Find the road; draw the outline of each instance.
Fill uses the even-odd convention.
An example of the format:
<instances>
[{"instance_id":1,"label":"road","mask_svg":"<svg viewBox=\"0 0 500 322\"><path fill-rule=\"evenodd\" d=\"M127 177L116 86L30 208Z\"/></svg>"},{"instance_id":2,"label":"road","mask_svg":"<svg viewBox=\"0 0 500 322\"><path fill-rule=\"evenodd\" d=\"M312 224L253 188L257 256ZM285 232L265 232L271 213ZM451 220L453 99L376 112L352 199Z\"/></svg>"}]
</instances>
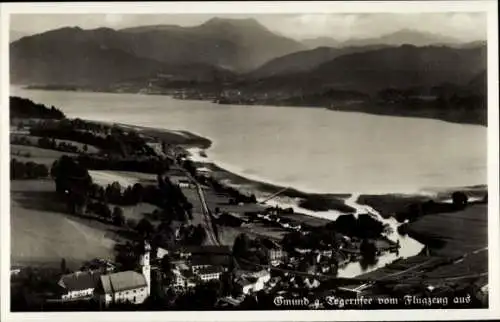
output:
<instances>
[{"instance_id":1,"label":"road","mask_svg":"<svg viewBox=\"0 0 500 322\"><path fill-rule=\"evenodd\" d=\"M212 220L209 208L206 202L205 195L203 190L201 186L195 178L187 171L185 171L186 175L190 178L195 185L202 207L203 225L207 234L207 243L211 245L220 245L218 237L214 231L213 226Z\"/></svg>"}]
</instances>

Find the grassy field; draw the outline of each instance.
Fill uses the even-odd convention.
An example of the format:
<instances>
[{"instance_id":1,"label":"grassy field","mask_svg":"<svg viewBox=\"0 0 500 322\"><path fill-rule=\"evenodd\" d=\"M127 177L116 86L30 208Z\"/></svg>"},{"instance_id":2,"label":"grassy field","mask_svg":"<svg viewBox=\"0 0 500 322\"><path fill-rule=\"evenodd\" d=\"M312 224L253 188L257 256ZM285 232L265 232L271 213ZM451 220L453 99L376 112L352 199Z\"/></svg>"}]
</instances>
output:
<instances>
[{"instance_id":1,"label":"grassy field","mask_svg":"<svg viewBox=\"0 0 500 322\"><path fill-rule=\"evenodd\" d=\"M463 191L470 199L477 198L481 199L486 195L487 187L483 185L477 185L479 186L460 187L453 189L437 189L428 191L427 195L421 194L395 194L373 195L362 195L358 197L358 203L370 206L379 212L383 217L387 218L398 212L406 211L411 204L424 202L429 200L433 200L437 202L441 202L450 199L453 192L456 191Z\"/></svg>"},{"instance_id":2,"label":"grassy field","mask_svg":"<svg viewBox=\"0 0 500 322\"><path fill-rule=\"evenodd\" d=\"M280 228L268 227L258 223L257 224L253 223L253 224L244 225L240 227L231 227L218 225L219 238L222 245L232 246L236 237L240 234L243 233L247 234L251 239L259 237L262 238L267 238L272 239L277 241L281 240L286 233L286 231Z\"/></svg>"},{"instance_id":3,"label":"grassy field","mask_svg":"<svg viewBox=\"0 0 500 322\"><path fill-rule=\"evenodd\" d=\"M115 227L91 220L74 217L65 213L65 206L57 198L53 181L49 180L12 180L11 185L11 257L12 265L44 264L58 265L63 257L71 268L76 268L82 261L98 257L114 259L113 248L116 242L123 240L115 233Z\"/></svg>"},{"instance_id":4,"label":"grassy field","mask_svg":"<svg viewBox=\"0 0 500 322\"><path fill-rule=\"evenodd\" d=\"M11 134L11 137L25 138L33 144L38 144L38 140L43 137L29 135L19 134ZM54 139L57 144L61 143L65 143L70 144L77 147L81 151L83 151L84 147L85 144L82 143L69 140L55 139ZM91 145L87 145L87 153L92 154L100 153L98 152L101 150L96 147Z\"/></svg>"},{"instance_id":5,"label":"grassy field","mask_svg":"<svg viewBox=\"0 0 500 322\"><path fill-rule=\"evenodd\" d=\"M432 245L436 246L431 248L433 254L441 256L456 256L488 246L488 224L487 220L488 214L488 208L487 204L474 204L469 206L464 210L456 212L428 215L422 217L408 226L409 234L420 240L429 242Z\"/></svg>"},{"instance_id":6,"label":"grassy field","mask_svg":"<svg viewBox=\"0 0 500 322\"><path fill-rule=\"evenodd\" d=\"M58 159L64 155L72 156L76 156L78 154L52 150L29 146L17 145L10 145L10 149L11 158L15 158L20 161L27 162L31 161L37 163L44 164L50 168L54 161ZM27 154L31 155L28 157L24 156Z\"/></svg>"},{"instance_id":7,"label":"grassy field","mask_svg":"<svg viewBox=\"0 0 500 322\"><path fill-rule=\"evenodd\" d=\"M131 186L137 183L146 184L151 184L155 185L157 182L156 175L136 172L123 171L105 170L89 170L89 174L91 175L93 182L104 187L114 182L118 182L124 188Z\"/></svg>"},{"instance_id":8,"label":"grassy field","mask_svg":"<svg viewBox=\"0 0 500 322\"><path fill-rule=\"evenodd\" d=\"M184 145L195 146L206 149L212 145L210 140L190 132L184 131L178 131L139 126L130 125L126 124L117 124L125 129L129 128L135 130L143 135L153 137L161 140L169 144Z\"/></svg>"}]
</instances>

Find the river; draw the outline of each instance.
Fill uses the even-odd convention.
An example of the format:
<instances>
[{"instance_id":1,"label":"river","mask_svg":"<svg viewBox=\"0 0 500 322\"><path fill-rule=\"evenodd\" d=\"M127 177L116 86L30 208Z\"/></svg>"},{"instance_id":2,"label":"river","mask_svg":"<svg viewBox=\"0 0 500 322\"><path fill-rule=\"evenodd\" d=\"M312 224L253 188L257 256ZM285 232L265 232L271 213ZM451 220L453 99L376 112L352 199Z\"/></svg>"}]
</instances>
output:
<instances>
[{"instance_id":1,"label":"river","mask_svg":"<svg viewBox=\"0 0 500 322\"><path fill-rule=\"evenodd\" d=\"M248 178L291 187L307 192L330 193L349 193L353 195L347 202L359 213L368 211L392 228L397 228L397 223L392 219L385 220L374 210L356 203L356 196L360 194L409 193L426 193L439 189L486 184L487 127L449 123L437 120L386 116L334 111L319 108L221 105L200 101L182 101L163 96L128 94L28 90L12 86L10 94L32 99L36 102L59 107L68 117L189 131L211 139L214 145L207 151L210 159L223 168ZM408 257L417 254L423 245L408 237L401 237L395 230L389 237L394 240L400 240L401 248L399 256ZM356 276L364 271L358 263L352 263L338 274L345 277ZM380 257L373 269L397 259L397 254L388 254ZM334 212L306 213L310 215L333 219L340 214Z\"/></svg>"}]
</instances>

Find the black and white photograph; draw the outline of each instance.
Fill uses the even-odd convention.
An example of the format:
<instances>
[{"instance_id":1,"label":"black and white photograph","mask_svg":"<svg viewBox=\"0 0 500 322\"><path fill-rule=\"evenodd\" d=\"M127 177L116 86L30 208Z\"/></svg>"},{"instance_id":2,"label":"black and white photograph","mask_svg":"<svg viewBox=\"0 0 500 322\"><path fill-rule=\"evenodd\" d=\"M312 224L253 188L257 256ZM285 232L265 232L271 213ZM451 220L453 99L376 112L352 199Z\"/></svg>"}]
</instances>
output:
<instances>
[{"instance_id":1,"label":"black and white photograph","mask_svg":"<svg viewBox=\"0 0 500 322\"><path fill-rule=\"evenodd\" d=\"M498 37L496 9L496 1L476 1L469 11L463 1L442 3L430 12L431 4L414 1L410 11L394 10L395 5L382 2L349 10L348 3L316 3L317 10L289 11L277 1L267 12L263 4L205 3L187 9L187 3L143 10L114 10L111 5L87 11L85 4L75 4L75 10L16 10L14 3L2 17L3 47L3 129L2 163L2 230L2 303L14 321L17 313L31 314L81 312L153 312L167 315L185 312L232 314L239 321L259 312L261 321L274 311L305 317L313 313L358 311L371 320L379 311L400 312L399 319L412 320L422 311L498 312L498 265Z\"/></svg>"}]
</instances>

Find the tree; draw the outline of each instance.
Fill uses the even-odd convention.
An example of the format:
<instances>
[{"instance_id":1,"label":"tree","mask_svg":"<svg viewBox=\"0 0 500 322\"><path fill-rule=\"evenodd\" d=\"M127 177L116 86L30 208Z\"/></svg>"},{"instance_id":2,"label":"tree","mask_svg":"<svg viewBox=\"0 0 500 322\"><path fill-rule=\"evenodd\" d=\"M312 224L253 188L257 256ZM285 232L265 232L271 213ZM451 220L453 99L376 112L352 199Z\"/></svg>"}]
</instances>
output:
<instances>
[{"instance_id":1,"label":"tree","mask_svg":"<svg viewBox=\"0 0 500 322\"><path fill-rule=\"evenodd\" d=\"M144 236L150 236L154 231L154 227L148 219L144 218L140 220L136 227L136 229L139 233L140 234Z\"/></svg>"},{"instance_id":2,"label":"tree","mask_svg":"<svg viewBox=\"0 0 500 322\"><path fill-rule=\"evenodd\" d=\"M125 218L123 213L123 209L121 207L115 206L113 210L112 217L113 223L118 226L122 226L125 222Z\"/></svg>"},{"instance_id":3,"label":"tree","mask_svg":"<svg viewBox=\"0 0 500 322\"><path fill-rule=\"evenodd\" d=\"M86 195L90 189L92 181L87 169L70 157L65 155L63 155L58 161L54 163L50 173L55 177L56 189L57 192L67 195L76 192Z\"/></svg>"},{"instance_id":4,"label":"tree","mask_svg":"<svg viewBox=\"0 0 500 322\"><path fill-rule=\"evenodd\" d=\"M107 200L113 203L120 203L121 201L121 187L120 183L115 181L111 184L107 186L106 191L105 190Z\"/></svg>"},{"instance_id":5,"label":"tree","mask_svg":"<svg viewBox=\"0 0 500 322\"><path fill-rule=\"evenodd\" d=\"M63 259L62 257L60 266L61 272L62 274L66 274L67 272L67 267L66 262L64 257Z\"/></svg>"},{"instance_id":6,"label":"tree","mask_svg":"<svg viewBox=\"0 0 500 322\"><path fill-rule=\"evenodd\" d=\"M136 229L137 225L137 224L136 220L135 220L131 218L130 218L126 220L126 223L128 227L132 229Z\"/></svg>"},{"instance_id":7,"label":"tree","mask_svg":"<svg viewBox=\"0 0 500 322\"><path fill-rule=\"evenodd\" d=\"M165 255L161 260L160 264L161 270L163 274L164 280L164 285L168 285L171 283L172 273L173 266L171 262L171 258L167 255Z\"/></svg>"},{"instance_id":8,"label":"tree","mask_svg":"<svg viewBox=\"0 0 500 322\"><path fill-rule=\"evenodd\" d=\"M457 191L452 194L452 202L455 208L458 209L463 209L467 206L468 200L468 198L466 194L460 191Z\"/></svg>"},{"instance_id":9,"label":"tree","mask_svg":"<svg viewBox=\"0 0 500 322\"><path fill-rule=\"evenodd\" d=\"M84 144L82 149L84 153L87 153L88 151L88 145L86 144Z\"/></svg>"},{"instance_id":10,"label":"tree","mask_svg":"<svg viewBox=\"0 0 500 322\"><path fill-rule=\"evenodd\" d=\"M241 257L245 257L249 251L250 243L248 236L244 233L240 233L236 238L234 242L232 252L233 250L233 256L237 257L235 258Z\"/></svg>"},{"instance_id":11,"label":"tree","mask_svg":"<svg viewBox=\"0 0 500 322\"><path fill-rule=\"evenodd\" d=\"M105 203L101 204L101 210L100 215L103 219L108 220L113 219L112 216L112 212L108 204L103 204Z\"/></svg>"},{"instance_id":12,"label":"tree","mask_svg":"<svg viewBox=\"0 0 500 322\"><path fill-rule=\"evenodd\" d=\"M366 239L365 239L361 242L360 249L361 255L365 258L369 259L374 258L375 258L377 250L377 249L376 245L372 242Z\"/></svg>"}]
</instances>

